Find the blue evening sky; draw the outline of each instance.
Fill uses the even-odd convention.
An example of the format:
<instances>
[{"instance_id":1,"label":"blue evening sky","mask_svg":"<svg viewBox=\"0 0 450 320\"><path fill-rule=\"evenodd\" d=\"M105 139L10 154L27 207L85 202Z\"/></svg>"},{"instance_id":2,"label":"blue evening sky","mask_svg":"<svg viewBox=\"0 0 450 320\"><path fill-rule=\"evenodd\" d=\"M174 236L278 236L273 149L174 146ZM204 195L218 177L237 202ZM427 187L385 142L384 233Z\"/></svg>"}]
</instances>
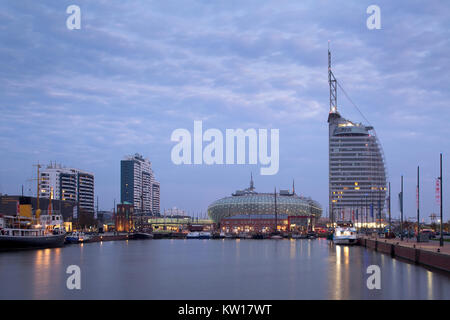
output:
<instances>
[{"instance_id":1,"label":"blue evening sky","mask_svg":"<svg viewBox=\"0 0 450 320\"><path fill-rule=\"evenodd\" d=\"M120 201L120 160L127 154L141 153L150 159L157 178L161 183L161 209L177 206L193 214L204 212L211 202L247 185L252 171L257 191L272 191L274 187L288 189L295 178L296 191L319 201L325 209L328 203L328 125L327 42L331 40L335 75L376 130L384 148L393 194L393 214L398 216L397 196L401 173L405 176L405 216L415 216L416 165L422 166L421 186L422 214L439 213L435 198L435 179L439 173L439 153L444 152L444 205L449 203L450 177L450 6L448 1L324 1L204 0L112 1L57 0L51 1L0 0L0 193L19 194L24 184L26 195L34 191L35 163L46 164L53 161L93 172L101 209L112 209L114 199ZM203 127L221 129L280 128L280 170L276 176L260 176L258 165L175 166L171 161L171 132L179 127L193 131L193 120L203 120ZM370 30L366 27L367 7L375 3L381 7L381 30ZM71 3L81 7L81 30L68 30L66 9ZM338 108L343 116L358 122L364 120L339 91Z\"/></svg>"}]
</instances>

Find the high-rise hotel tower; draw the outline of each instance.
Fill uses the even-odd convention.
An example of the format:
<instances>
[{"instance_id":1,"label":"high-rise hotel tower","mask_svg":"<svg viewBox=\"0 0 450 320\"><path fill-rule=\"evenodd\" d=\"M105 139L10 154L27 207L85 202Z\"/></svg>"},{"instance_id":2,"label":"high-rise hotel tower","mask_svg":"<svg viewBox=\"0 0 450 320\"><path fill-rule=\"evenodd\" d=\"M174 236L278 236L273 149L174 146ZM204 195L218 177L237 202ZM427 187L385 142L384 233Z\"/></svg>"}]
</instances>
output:
<instances>
[{"instance_id":1,"label":"high-rise hotel tower","mask_svg":"<svg viewBox=\"0 0 450 320\"><path fill-rule=\"evenodd\" d=\"M133 204L135 212L142 214L148 214L159 215L160 197L160 184L155 180L153 171L151 167L151 163L148 159L144 159L142 155L138 154L134 154L121 161L121 202L123 203L127 202Z\"/></svg>"},{"instance_id":2,"label":"high-rise hotel tower","mask_svg":"<svg viewBox=\"0 0 450 320\"><path fill-rule=\"evenodd\" d=\"M330 90L330 110L328 118L329 128L329 212L331 221L347 220L358 221L359 223L374 222L382 217L386 195L386 172L382 148L377 138L373 127L353 122L342 117L337 110L337 82L331 69L331 54L328 50L329 69L328 73Z\"/></svg>"}]
</instances>

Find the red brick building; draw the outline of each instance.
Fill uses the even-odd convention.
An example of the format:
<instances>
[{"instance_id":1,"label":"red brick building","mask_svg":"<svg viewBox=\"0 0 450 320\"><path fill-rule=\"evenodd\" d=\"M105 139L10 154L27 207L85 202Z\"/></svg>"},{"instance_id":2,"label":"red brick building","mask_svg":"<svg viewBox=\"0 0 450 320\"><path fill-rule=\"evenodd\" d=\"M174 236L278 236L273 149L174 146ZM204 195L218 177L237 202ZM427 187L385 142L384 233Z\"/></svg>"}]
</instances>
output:
<instances>
[{"instance_id":1,"label":"red brick building","mask_svg":"<svg viewBox=\"0 0 450 320\"><path fill-rule=\"evenodd\" d=\"M117 210L115 214L115 230L118 232L129 232L132 228L133 230L133 215L134 209L133 204L125 202L125 203L121 204L117 204Z\"/></svg>"}]
</instances>

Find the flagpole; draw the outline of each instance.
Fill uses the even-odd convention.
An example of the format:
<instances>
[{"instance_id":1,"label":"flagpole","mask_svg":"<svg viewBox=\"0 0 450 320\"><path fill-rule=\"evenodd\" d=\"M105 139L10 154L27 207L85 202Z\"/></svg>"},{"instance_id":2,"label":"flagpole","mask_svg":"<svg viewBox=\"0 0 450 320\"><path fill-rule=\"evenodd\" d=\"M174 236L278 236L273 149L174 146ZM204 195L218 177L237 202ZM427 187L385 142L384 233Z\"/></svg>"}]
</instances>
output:
<instances>
[{"instance_id":1,"label":"flagpole","mask_svg":"<svg viewBox=\"0 0 450 320\"><path fill-rule=\"evenodd\" d=\"M443 244L443 186L442 167L442 152L440 155L440 198L440 245L442 248Z\"/></svg>"},{"instance_id":2,"label":"flagpole","mask_svg":"<svg viewBox=\"0 0 450 320\"><path fill-rule=\"evenodd\" d=\"M421 241L420 240L420 201L420 183L419 185L420 179L420 170L418 165L417 170L417 242Z\"/></svg>"},{"instance_id":3,"label":"flagpole","mask_svg":"<svg viewBox=\"0 0 450 320\"><path fill-rule=\"evenodd\" d=\"M400 202L401 216L400 225L400 229L401 233L400 237L402 241L403 239L403 174L401 177L401 185Z\"/></svg>"}]
</instances>

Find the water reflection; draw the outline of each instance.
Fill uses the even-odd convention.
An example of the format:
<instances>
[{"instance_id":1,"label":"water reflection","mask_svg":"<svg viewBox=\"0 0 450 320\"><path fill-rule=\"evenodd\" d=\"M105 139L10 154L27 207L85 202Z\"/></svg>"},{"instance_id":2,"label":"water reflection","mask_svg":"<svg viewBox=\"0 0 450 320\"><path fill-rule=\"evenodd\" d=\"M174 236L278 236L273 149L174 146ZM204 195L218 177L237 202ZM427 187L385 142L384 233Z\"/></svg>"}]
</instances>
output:
<instances>
[{"instance_id":1,"label":"water reflection","mask_svg":"<svg viewBox=\"0 0 450 320\"><path fill-rule=\"evenodd\" d=\"M427 271L427 285L428 299L432 300L433 298L433 273L429 271Z\"/></svg>"},{"instance_id":2,"label":"water reflection","mask_svg":"<svg viewBox=\"0 0 450 320\"><path fill-rule=\"evenodd\" d=\"M34 252L34 260L32 261L33 269L29 271L32 275L33 298L38 299L42 296L49 295L50 285L53 282L57 276L53 270L56 268L56 272L61 264L61 248L57 248L55 249L44 249L38 250Z\"/></svg>"},{"instance_id":3,"label":"water reflection","mask_svg":"<svg viewBox=\"0 0 450 320\"><path fill-rule=\"evenodd\" d=\"M290 257L291 259L295 259L296 255L296 242L298 242L294 239L291 239L290 242Z\"/></svg>"},{"instance_id":4,"label":"water reflection","mask_svg":"<svg viewBox=\"0 0 450 320\"><path fill-rule=\"evenodd\" d=\"M169 240L90 243L62 248L0 254L0 283L9 290L0 290L0 299L12 299L25 298L48 299L82 298L87 299L284 299L450 299L450 277L446 274L435 272L358 246L336 246L327 240L243 240L173 241ZM83 273L83 291L77 295L65 288L66 267L73 264L80 265ZM382 290L369 290L366 285L367 275L366 270L369 265L380 265L382 274Z\"/></svg>"}]
</instances>

